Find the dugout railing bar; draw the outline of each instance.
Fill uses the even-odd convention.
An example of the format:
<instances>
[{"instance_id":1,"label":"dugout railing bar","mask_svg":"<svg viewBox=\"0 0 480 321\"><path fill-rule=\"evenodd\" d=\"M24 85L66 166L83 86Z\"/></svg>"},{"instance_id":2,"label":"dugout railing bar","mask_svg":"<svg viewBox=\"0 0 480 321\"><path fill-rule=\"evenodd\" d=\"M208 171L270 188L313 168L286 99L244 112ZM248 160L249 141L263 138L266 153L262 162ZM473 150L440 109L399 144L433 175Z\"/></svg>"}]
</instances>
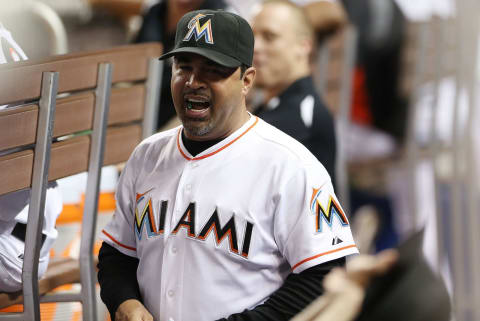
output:
<instances>
[{"instance_id":1,"label":"dugout railing bar","mask_svg":"<svg viewBox=\"0 0 480 321\"><path fill-rule=\"evenodd\" d=\"M351 111L352 99L352 79L356 58L357 45L358 37L356 28L350 24L345 26L338 31L322 40L317 49L317 53L315 62L314 77L317 89L324 99L326 104L331 111L335 119L337 142L337 151L335 169L337 195L345 211L350 214L349 185L348 172L346 154L343 137L347 134Z\"/></svg>"}]
</instances>

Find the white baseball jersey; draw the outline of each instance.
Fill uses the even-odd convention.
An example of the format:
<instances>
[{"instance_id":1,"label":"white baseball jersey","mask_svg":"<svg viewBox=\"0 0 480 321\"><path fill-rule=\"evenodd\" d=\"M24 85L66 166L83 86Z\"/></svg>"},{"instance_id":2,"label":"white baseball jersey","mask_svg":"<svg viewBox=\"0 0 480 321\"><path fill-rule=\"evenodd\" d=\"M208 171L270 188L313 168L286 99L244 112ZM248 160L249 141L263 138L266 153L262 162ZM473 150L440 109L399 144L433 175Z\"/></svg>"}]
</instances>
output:
<instances>
[{"instance_id":1,"label":"white baseball jersey","mask_svg":"<svg viewBox=\"0 0 480 321\"><path fill-rule=\"evenodd\" d=\"M22 273L24 247L25 243L11 234L17 223L23 224L27 224L30 196L30 190L26 189L0 196L0 292L11 292L20 290L22 285L21 277ZM61 194L56 184L51 183L46 193L44 220L42 232L45 236L45 240L41 248L40 253L38 275L39 278L43 276L47 268L49 260L49 253L58 234L55 228L55 223L57 218L61 212L63 206Z\"/></svg>"},{"instance_id":2,"label":"white baseball jersey","mask_svg":"<svg viewBox=\"0 0 480 321\"><path fill-rule=\"evenodd\" d=\"M157 321L179 320L211 321L253 308L264 301L281 286L289 272L298 273L312 266L358 252L352 237L348 221L334 194L329 176L324 168L306 148L295 140L257 117L251 116L248 122L228 137L194 157L185 148L182 142L180 127L154 135L142 142L135 150L122 173L117 190L117 208L112 220L103 231L101 238L121 252L140 259L137 277L144 303Z\"/></svg>"}]
</instances>

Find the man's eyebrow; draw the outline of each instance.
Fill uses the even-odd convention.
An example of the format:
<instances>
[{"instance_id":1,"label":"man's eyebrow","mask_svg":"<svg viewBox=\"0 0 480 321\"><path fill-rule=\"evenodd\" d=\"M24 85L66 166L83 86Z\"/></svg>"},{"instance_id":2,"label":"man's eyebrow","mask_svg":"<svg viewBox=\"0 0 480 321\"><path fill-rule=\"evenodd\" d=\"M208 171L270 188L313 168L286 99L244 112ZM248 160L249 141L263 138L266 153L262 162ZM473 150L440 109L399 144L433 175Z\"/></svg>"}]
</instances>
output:
<instances>
[{"instance_id":1,"label":"man's eyebrow","mask_svg":"<svg viewBox=\"0 0 480 321\"><path fill-rule=\"evenodd\" d=\"M178 62L190 62L191 60L192 59L188 59L190 58L184 55L177 55L179 56L174 56L174 60Z\"/></svg>"}]
</instances>

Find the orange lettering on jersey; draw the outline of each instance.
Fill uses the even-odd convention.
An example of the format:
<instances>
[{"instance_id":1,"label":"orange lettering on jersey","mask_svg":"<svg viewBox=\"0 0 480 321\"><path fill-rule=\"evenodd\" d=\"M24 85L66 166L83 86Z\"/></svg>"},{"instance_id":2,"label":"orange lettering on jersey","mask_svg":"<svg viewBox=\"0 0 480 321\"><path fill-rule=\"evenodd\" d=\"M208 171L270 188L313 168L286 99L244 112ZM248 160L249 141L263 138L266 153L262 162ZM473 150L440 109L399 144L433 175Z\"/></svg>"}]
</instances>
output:
<instances>
[{"instance_id":1,"label":"orange lettering on jersey","mask_svg":"<svg viewBox=\"0 0 480 321\"><path fill-rule=\"evenodd\" d=\"M229 238L230 251L238 255L238 248L236 228L234 219L233 215L223 228L221 226L218 215L216 208L214 212L210 218L207 222L198 236L198 239L205 240L213 229L217 246L222 242L225 237Z\"/></svg>"}]
</instances>

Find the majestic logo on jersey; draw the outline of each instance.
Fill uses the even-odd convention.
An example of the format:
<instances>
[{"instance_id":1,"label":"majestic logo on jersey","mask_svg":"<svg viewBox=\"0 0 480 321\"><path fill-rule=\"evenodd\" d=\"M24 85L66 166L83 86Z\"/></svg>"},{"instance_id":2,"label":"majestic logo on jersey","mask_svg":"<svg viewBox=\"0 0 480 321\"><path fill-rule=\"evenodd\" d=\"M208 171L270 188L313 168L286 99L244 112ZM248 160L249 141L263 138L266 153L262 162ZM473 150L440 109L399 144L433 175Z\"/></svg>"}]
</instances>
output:
<instances>
[{"instance_id":1,"label":"majestic logo on jersey","mask_svg":"<svg viewBox=\"0 0 480 321\"><path fill-rule=\"evenodd\" d=\"M189 21L188 26L189 30L185 37L184 37L183 41L189 41L193 35L198 43L199 38L205 37L205 42L209 44L214 44L211 23L211 18L201 25L199 20L212 14L207 15L199 13Z\"/></svg>"},{"instance_id":2,"label":"majestic logo on jersey","mask_svg":"<svg viewBox=\"0 0 480 321\"><path fill-rule=\"evenodd\" d=\"M229 250L232 254L240 255L245 258L248 258L253 228L253 224L247 221L245 227L243 235L242 245L240 250L238 239L237 228L234 215L222 226L219 215L216 208L197 235L196 231L196 208L195 203L190 203L170 234L176 235L181 233L182 229L185 229L186 237L204 241L212 234L217 246L220 246L224 240L228 240ZM140 213L137 207L135 211L135 224L134 229L138 240L142 240L142 232L145 226L147 238L151 238L159 235L164 234L165 219L168 206L168 201L162 201L159 219L159 223L157 226L151 200L150 198ZM137 194L137 205L142 200L143 194Z\"/></svg>"},{"instance_id":3,"label":"majestic logo on jersey","mask_svg":"<svg viewBox=\"0 0 480 321\"><path fill-rule=\"evenodd\" d=\"M333 217L337 217L342 225L343 226L348 226L349 224L347 219L343 211L332 196L329 195L327 207L325 210L319 199L322 192L321 189L313 189L310 205L311 212L316 215L316 229L317 233L322 232L322 221L326 222L330 228L332 227Z\"/></svg>"}]
</instances>

